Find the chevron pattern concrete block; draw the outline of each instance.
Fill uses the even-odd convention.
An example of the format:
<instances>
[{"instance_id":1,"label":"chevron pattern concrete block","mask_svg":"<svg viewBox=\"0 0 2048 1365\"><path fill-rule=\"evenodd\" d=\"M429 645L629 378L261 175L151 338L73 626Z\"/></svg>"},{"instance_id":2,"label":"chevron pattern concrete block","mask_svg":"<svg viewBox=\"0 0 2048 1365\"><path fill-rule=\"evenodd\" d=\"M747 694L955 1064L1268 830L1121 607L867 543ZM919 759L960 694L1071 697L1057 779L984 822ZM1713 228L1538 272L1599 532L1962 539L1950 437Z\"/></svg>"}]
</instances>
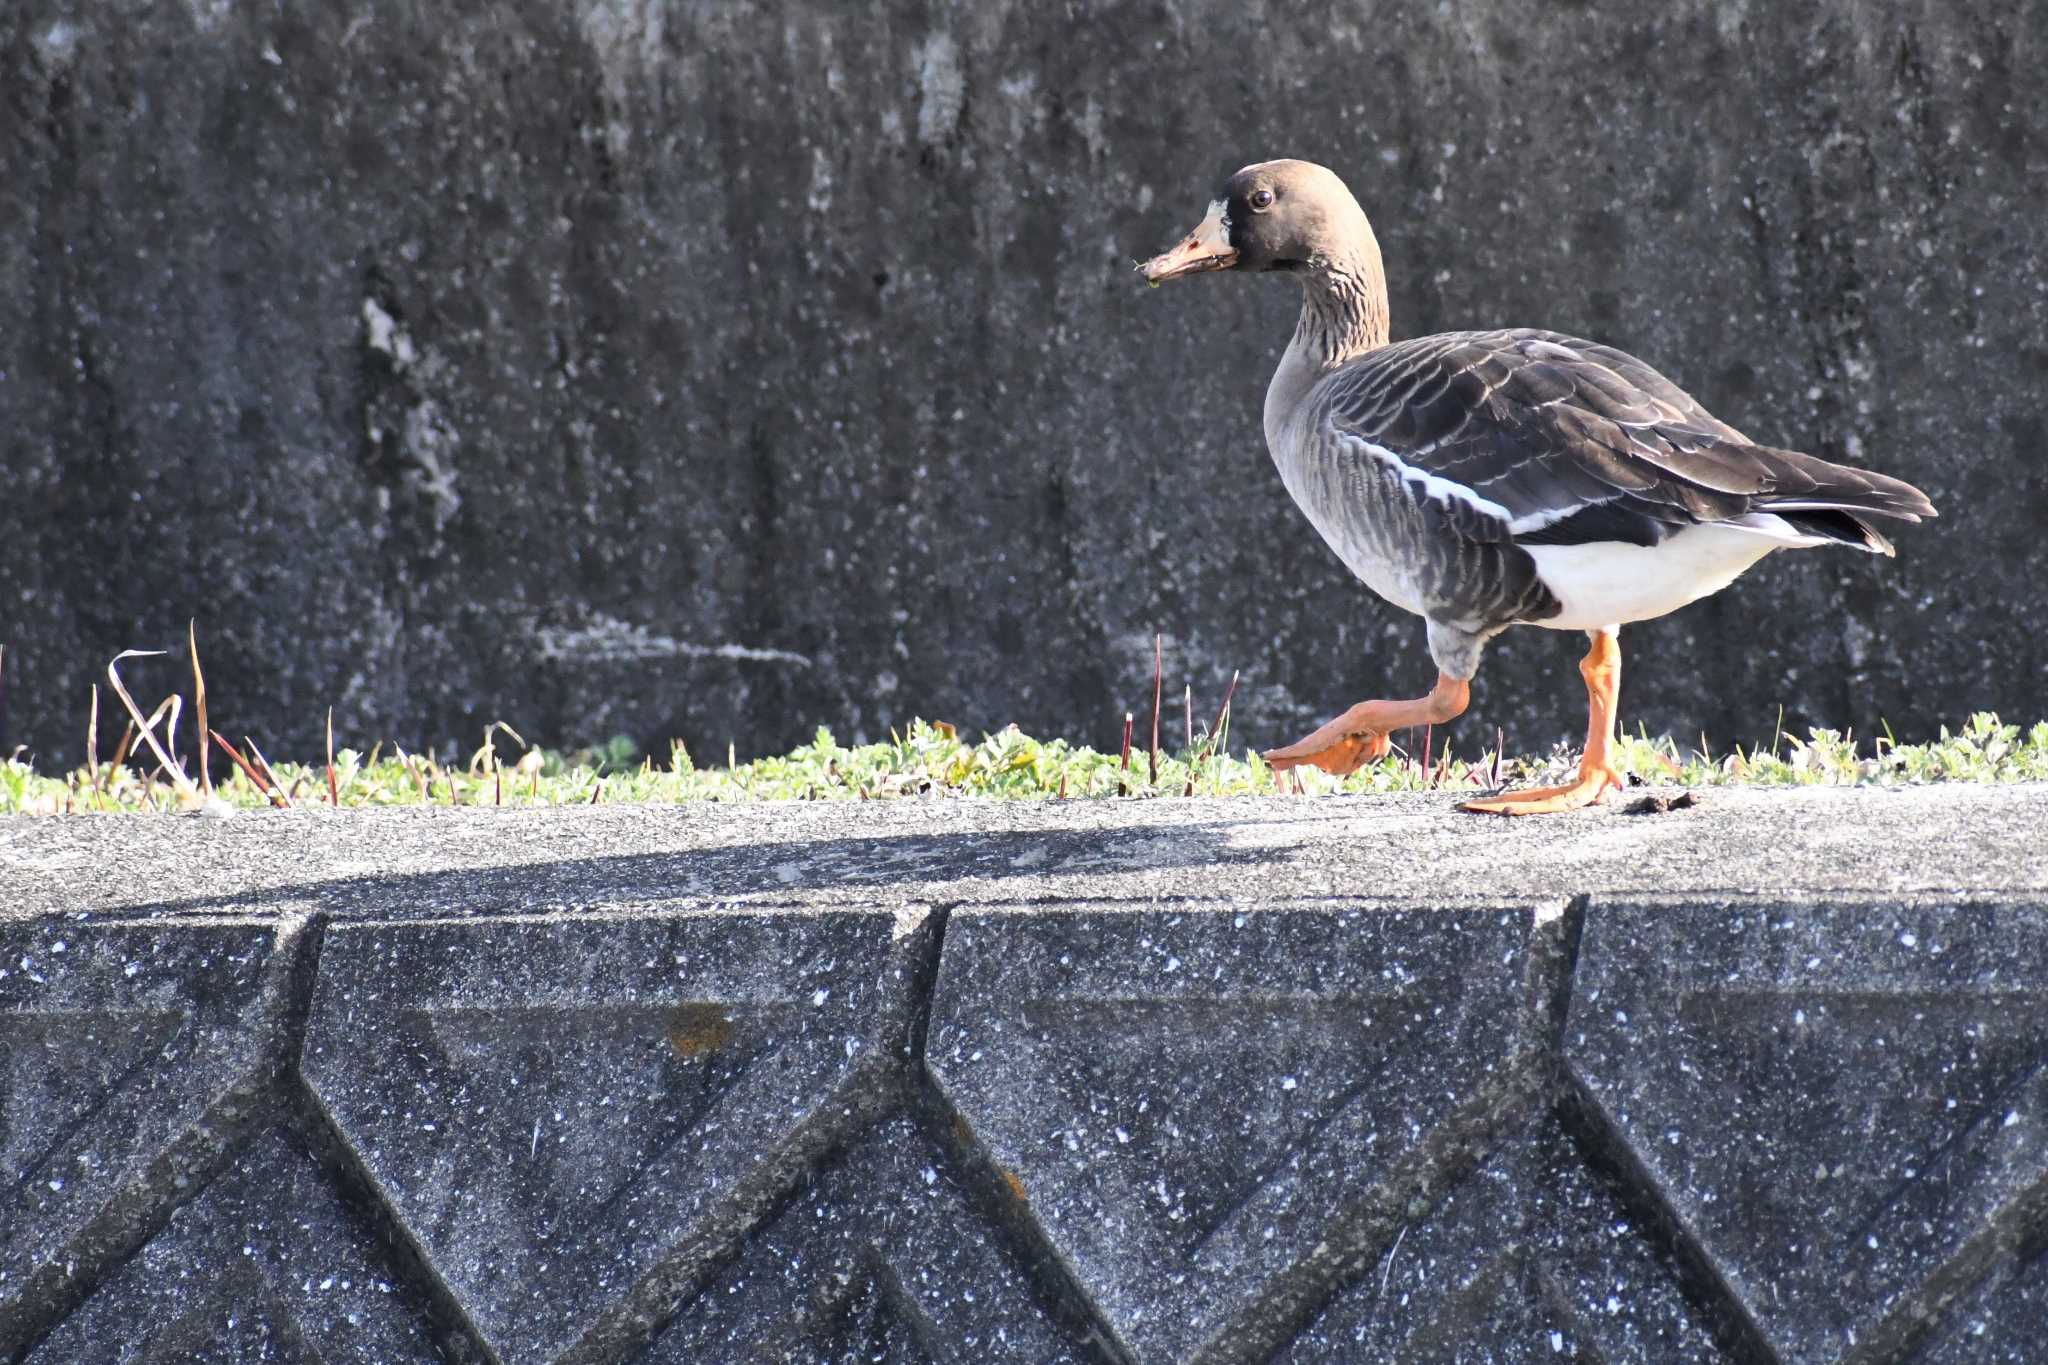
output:
<instances>
[{"instance_id":1,"label":"chevron pattern concrete block","mask_svg":"<svg viewBox=\"0 0 2048 1365\"><path fill-rule=\"evenodd\" d=\"M1558 1360L1717 1362L1727 1359L1682 1293L1651 1234L1602 1172L1596 1171L1555 1115L1546 1113L1503 1142L1477 1172L1449 1189L1434 1207L1405 1227L1377 1264L1345 1290L1279 1359L1282 1365L1341 1365L1361 1361L1484 1361L1491 1365L1547 1365Z\"/></svg>"},{"instance_id":2,"label":"chevron pattern concrete block","mask_svg":"<svg viewBox=\"0 0 2048 1365\"><path fill-rule=\"evenodd\" d=\"M308 1083L372 1183L490 1347L509 1363L601 1357L646 1334L818 1158L899 1098L921 916L847 911L821 914L703 914L345 925L328 935L303 1060Z\"/></svg>"},{"instance_id":3,"label":"chevron pattern concrete block","mask_svg":"<svg viewBox=\"0 0 2048 1365\"><path fill-rule=\"evenodd\" d=\"M1588 912L1564 1051L1573 1074L1646 1196L1666 1209L1701 1277L1752 1341L1790 1361L1886 1360L1908 1349L1929 1324L2033 1235L2048 1188L2048 919L2036 903L1923 898L1912 901L1832 904L1596 902Z\"/></svg>"},{"instance_id":4,"label":"chevron pattern concrete block","mask_svg":"<svg viewBox=\"0 0 2048 1365\"><path fill-rule=\"evenodd\" d=\"M1989 1277L1977 1291L1942 1319L1917 1365L2031 1365L2042 1358L2044 1343L2048 1343L2048 1232L2039 1233L2022 1261Z\"/></svg>"},{"instance_id":5,"label":"chevron pattern concrete block","mask_svg":"<svg viewBox=\"0 0 2048 1365\"><path fill-rule=\"evenodd\" d=\"M230 1169L173 1217L169 1225L29 1354L30 1365L93 1361L106 1365L189 1365L193 1362L303 1362L307 1365L429 1365L444 1358L426 1332L417 1291L383 1253L359 1215L346 1206L311 1155L281 1129L271 1129L240 1154Z\"/></svg>"},{"instance_id":6,"label":"chevron pattern concrete block","mask_svg":"<svg viewBox=\"0 0 2048 1365\"><path fill-rule=\"evenodd\" d=\"M2048 898L2037 892L1549 896L1505 901L1210 895L1181 867L1144 899L961 902L934 910L846 877L836 904L646 899L666 871L631 853L622 890L585 868L592 909L500 879L465 897L460 876L383 880L375 902L327 901L327 922L202 911L0 917L0 1360L26 1365L447 1361L451 1365L669 1365L742 1361L1210 1365L1408 1361L2036 1365L2048 1331ZM815 869L778 842L763 876L791 886ZM833 842L829 857L882 858L890 849ZM1016 860L966 834L963 858Z\"/></svg>"},{"instance_id":7,"label":"chevron pattern concrete block","mask_svg":"<svg viewBox=\"0 0 2048 1365\"><path fill-rule=\"evenodd\" d=\"M287 1014L299 925L211 922L176 927L46 919L0 924L0 1169L7 1175L0 1229L0 1355L36 1335L49 1317L141 1241L206 1180L252 1117L288 1054Z\"/></svg>"},{"instance_id":8,"label":"chevron pattern concrete block","mask_svg":"<svg viewBox=\"0 0 2048 1365\"><path fill-rule=\"evenodd\" d=\"M1445 1182L1487 1147L1501 1122L1536 1102L1551 981L1530 969L1550 955L1532 951L1562 918L1526 908L1417 911L1319 905L1252 915L1206 908L1142 910L1088 906L956 914L934 1001L928 1061L941 1088L1027 1205L1032 1219L1100 1311L1121 1349L1140 1362L1257 1358L1283 1344L1303 1315L1379 1253Z\"/></svg>"},{"instance_id":9,"label":"chevron pattern concrete block","mask_svg":"<svg viewBox=\"0 0 2048 1365\"><path fill-rule=\"evenodd\" d=\"M740 1365L761 1360L932 1362L1028 1361L1048 1365L1099 1361L1087 1345L1088 1326L1050 1302L985 1206L987 1193L945 1141L936 1140L906 1116L886 1122L807 1182L796 1200L747 1244L746 1252L681 1313L640 1365Z\"/></svg>"}]
</instances>

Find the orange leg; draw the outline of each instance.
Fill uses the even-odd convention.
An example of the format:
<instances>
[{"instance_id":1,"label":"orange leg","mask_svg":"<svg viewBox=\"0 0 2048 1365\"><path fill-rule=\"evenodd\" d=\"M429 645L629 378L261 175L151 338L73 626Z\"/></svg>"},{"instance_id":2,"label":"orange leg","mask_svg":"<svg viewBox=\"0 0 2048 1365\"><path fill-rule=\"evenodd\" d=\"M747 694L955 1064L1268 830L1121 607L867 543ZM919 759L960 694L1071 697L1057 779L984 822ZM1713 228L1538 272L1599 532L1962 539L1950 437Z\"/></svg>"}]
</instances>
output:
<instances>
[{"instance_id":1,"label":"orange leg","mask_svg":"<svg viewBox=\"0 0 2048 1365\"><path fill-rule=\"evenodd\" d=\"M1467 811L1513 815L1548 813L1576 809L1598 802L1607 792L1624 787L1624 779L1612 764L1613 737L1620 677L1620 654L1614 630L1592 631L1592 646L1579 667L1588 689L1589 719L1586 743L1577 779L1566 786L1520 790L1462 804Z\"/></svg>"},{"instance_id":2,"label":"orange leg","mask_svg":"<svg viewBox=\"0 0 2048 1365\"><path fill-rule=\"evenodd\" d=\"M1336 776L1344 776L1390 751L1389 732L1399 729L1444 723L1462 713L1469 703L1469 682L1441 674L1429 695L1414 700L1361 702L1301 740L1262 755L1275 773L1308 763Z\"/></svg>"}]
</instances>

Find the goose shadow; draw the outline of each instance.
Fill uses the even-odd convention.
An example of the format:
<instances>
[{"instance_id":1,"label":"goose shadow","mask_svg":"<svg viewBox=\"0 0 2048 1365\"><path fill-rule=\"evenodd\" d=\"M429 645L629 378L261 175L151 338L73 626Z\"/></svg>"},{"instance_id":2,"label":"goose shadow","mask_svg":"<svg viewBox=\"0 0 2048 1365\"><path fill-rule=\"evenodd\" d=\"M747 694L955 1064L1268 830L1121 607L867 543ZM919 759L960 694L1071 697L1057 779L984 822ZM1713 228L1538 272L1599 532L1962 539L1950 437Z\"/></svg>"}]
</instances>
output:
<instances>
[{"instance_id":1,"label":"goose shadow","mask_svg":"<svg viewBox=\"0 0 2048 1365\"><path fill-rule=\"evenodd\" d=\"M1232 821L1129 830L959 832L736 843L689 850L587 856L440 870L330 876L243 889L169 896L139 895L99 908L98 919L316 909L339 919L404 919L535 914L745 901L757 905L858 890L879 903L997 899L1056 901L1118 895L1112 887L1097 892L1073 883L1134 872L1190 874L1189 895L1214 896L1217 871L1272 863L1276 850L1233 846L1229 833L1247 822ZM1026 896L1005 897L993 885L1024 880L1037 883Z\"/></svg>"}]
</instances>

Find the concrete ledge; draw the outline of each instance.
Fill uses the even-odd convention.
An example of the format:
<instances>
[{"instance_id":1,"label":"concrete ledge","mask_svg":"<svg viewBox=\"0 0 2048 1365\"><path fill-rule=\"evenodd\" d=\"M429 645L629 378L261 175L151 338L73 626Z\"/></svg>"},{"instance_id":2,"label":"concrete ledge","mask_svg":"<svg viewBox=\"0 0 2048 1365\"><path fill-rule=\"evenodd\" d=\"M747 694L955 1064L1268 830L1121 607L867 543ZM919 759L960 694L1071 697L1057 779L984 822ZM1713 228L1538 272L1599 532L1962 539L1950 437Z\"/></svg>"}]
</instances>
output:
<instances>
[{"instance_id":1,"label":"concrete ledge","mask_svg":"<svg viewBox=\"0 0 2048 1365\"><path fill-rule=\"evenodd\" d=\"M0 1355L30 1362L273 1359L558 1362L872 1359L1171 1362L1480 1359L2025 1362L2048 1328L2048 788L1713 792L1695 810L1504 823L1457 815L1440 798L266 813L229 818L17 820L0 825L0 1148L14 1177L0 1224Z\"/></svg>"}]
</instances>

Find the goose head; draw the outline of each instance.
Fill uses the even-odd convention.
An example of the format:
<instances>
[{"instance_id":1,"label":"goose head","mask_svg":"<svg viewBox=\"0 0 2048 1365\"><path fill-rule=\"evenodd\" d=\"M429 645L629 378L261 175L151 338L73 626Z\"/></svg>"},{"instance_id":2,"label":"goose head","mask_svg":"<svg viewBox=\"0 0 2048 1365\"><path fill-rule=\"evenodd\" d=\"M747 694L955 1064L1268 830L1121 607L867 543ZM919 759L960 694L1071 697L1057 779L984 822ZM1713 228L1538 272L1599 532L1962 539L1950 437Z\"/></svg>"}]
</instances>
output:
<instances>
[{"instance_id":1,"label":"goose head","mask_svg":"<svg viewBox=\"0 0 2048 1365\"><path fill-rule=\"evenodd\" d=\"M1328 168L1307 161L1284 159L1248 165L1228 178L1210 205L1206 216L1183 242L1136 267L1149 284L1219 270L1315 272L1368 255L1377 264L1378 248L1366 216L1342 180Z\"/></svg>"}]
</instances>

